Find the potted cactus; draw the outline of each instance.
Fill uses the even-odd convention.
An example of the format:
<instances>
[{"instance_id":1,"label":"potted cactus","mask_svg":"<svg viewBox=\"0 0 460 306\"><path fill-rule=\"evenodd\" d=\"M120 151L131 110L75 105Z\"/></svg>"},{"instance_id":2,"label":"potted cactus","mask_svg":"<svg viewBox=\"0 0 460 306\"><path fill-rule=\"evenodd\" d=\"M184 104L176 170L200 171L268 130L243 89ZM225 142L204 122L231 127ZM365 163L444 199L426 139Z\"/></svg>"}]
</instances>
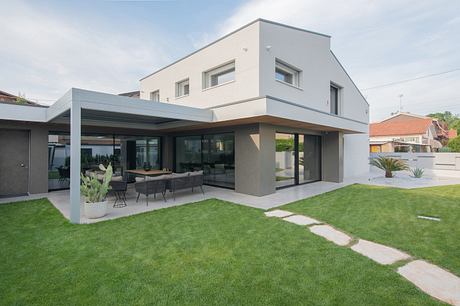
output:
<instances>
[{"instance_id":1,"label":"potted cactus","mask_svg":"<svg viewBox=\"0 0 460 306\"><path fill-rule=\"evenodd\" d=\"M87 218L92 219L103 217L107 214L107 205L106 196L110 188L110 181L111 181L113 172L111 164L108 165L107 168L100 164L99 169L104 172L102 182L98 180L97 174L93 173L89 176L81 175L81 192L85 198L85 202L84 206L85 214Z\"/></svg>"}]
</instances>

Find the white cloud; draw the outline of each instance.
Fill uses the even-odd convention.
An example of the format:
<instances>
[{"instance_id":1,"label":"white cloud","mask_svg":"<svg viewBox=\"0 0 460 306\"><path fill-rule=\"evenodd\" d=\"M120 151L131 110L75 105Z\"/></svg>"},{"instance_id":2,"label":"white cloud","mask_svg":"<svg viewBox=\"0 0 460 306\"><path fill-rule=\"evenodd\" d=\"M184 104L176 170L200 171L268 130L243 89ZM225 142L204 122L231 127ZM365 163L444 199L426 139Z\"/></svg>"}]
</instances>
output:
<instances>
[{"instance_id":1,"label":"white cloud","mask_svg":"<svg viewBox=\"0 0 460 306\"><path fill-rule=\"evenodd\" d=\"M460 58L457 53L460 48L460 41L456 38L460 32L460 23L458 15L460 8L460 2L447 0L441 1L418 0L400 1L382 1L360 0L349 1L297 0L252 0L239 7L220 25L210 33L202 34L202 43L221 36L257 18L263 18L331 35L332 48L360 88L364 88L456 68L460 68ZM379 120L398 109L400 93L404 94L403 102L404 110L423 114L434 111L442 111L447 109L460 113L460 105L457 90L460 84L460 72L379 89L363 91L371 105L371 120Z\"/></svg>"},{"instance_id":2,"label":"white cloud","mask_svg":"<svg viewBox=\"0 0 460 306\"><path fill-rule=\"evenodd\" d=\"M128 28L124 31L104 28L103 24L79 16L79 23L73 23L55 13L50 13L20 2L1 2L0 11L8 11L0 20L0 39L3 45L0 51L2 62L2 69L0 76L1 89L12 93L23 92L29 98L50 99L41 101L49 104L73 87L116 93L139 89L139 78L146 75L161 64L170 60L170 56L160 42L166 43L166 37L160 33L142 33L136 28Z\"/></svg>"}]
</instances>

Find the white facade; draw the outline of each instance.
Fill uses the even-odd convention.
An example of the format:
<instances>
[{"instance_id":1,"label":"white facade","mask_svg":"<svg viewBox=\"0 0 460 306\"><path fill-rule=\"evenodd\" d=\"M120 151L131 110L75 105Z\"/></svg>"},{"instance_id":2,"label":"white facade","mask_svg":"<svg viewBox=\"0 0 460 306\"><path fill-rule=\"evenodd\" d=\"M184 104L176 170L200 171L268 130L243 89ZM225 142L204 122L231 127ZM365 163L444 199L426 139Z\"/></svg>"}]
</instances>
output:
<instances>
[{"instance_id":1,"label":"white facade","mask_svg":"<svg viewBox=\"0 0 460 306\"><path fill-rule=\"evenodd\" d=\"M285 100L326 113L330 113L330 84L340 87L339 102L339 116L367 124L369 120L368 110L369 106L330 49L330 36L310 32L263 20L257 20L209 45L146 77L141 80L141 99L149 100L151 93L159 90L161 102L204 108L211 108L234 102L268 96ZM207 70L234 61L236 69L234 81L209 88L203 88L203 75ZM275 63L277 59L300 70L299 87L284 83L275 79ZM176 97L176 83L186 79L189 79L190 93L186 96Z\"/></svg>"},{"instance_id":2,"label":"white facade","mask_svg":"<svg viewBox=\"0 0 460 306\"><path fill-rule=\"evenodd\" d=\"M161 102L212 109L215 121L235 120L267 115L339 129L349 133L344 140L344 177L360 176L368 171L369 138L368 134L369 106L353 82L330 49L330 36L291 27L264 20L257 20L160 70L142 79L140 98L148 100L151 93L159 90ZM210 88L204 88L205 71L235 61L235 80ZM298 73L298 82L292 85L275 79L275 64L278 60ZM331 114L330 85L339 88L338 115ZM189 79L189 95L176 98L176 82Z\"/></svg>"}]
</instances>

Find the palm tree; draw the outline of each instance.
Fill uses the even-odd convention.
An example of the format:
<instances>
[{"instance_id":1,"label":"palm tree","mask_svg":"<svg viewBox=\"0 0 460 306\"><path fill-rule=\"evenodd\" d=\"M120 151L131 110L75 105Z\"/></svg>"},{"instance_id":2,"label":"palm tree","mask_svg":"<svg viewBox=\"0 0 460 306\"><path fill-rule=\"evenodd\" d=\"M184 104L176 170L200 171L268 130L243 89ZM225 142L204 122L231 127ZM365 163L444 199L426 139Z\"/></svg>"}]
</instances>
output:
<instances>
[{"instance_id":1,"label":"palm tree","mask_svg":"<svg viewBox=\"0 0 460 306\"><path fill-rule=\"evenodd\" d=\"M399 159L392 158L383 156L378 156L380 157L374 158L370 161L370 164L380 169L385 171L385 177L388 178L392 178L393 176L393 171L397 171L408 170L409 168L407 164L403 161Z\"/></svg>"}]
</instances>

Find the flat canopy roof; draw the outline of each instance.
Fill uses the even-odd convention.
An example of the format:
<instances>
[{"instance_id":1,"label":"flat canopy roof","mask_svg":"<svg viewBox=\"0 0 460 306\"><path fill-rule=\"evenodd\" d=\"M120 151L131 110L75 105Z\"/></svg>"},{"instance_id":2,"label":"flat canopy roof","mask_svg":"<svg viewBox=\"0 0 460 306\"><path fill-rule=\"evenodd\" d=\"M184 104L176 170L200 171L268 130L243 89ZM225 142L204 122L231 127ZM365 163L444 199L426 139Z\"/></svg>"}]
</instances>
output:
<instances>
[{"instance_id":1,"label":"flat canopy roof","mask_svg":"<svg viewBox=\"0 0 460 306\"><path fill-rule=\"evenodd\" d=\"M81 109L82 125L107 126L146 129L157 129L165 124L172 123L189 125L187 124L212 122L213 118L213 114L212 110L196 108L159 102L155 102L134 98L74 88L72 88L67 93L48 108L34 108L22 105L1 105L0 119L7 120L14 120L49 123L69 123L71 110L73 106L78 105Z\"/></svg>"}]
</instances>

